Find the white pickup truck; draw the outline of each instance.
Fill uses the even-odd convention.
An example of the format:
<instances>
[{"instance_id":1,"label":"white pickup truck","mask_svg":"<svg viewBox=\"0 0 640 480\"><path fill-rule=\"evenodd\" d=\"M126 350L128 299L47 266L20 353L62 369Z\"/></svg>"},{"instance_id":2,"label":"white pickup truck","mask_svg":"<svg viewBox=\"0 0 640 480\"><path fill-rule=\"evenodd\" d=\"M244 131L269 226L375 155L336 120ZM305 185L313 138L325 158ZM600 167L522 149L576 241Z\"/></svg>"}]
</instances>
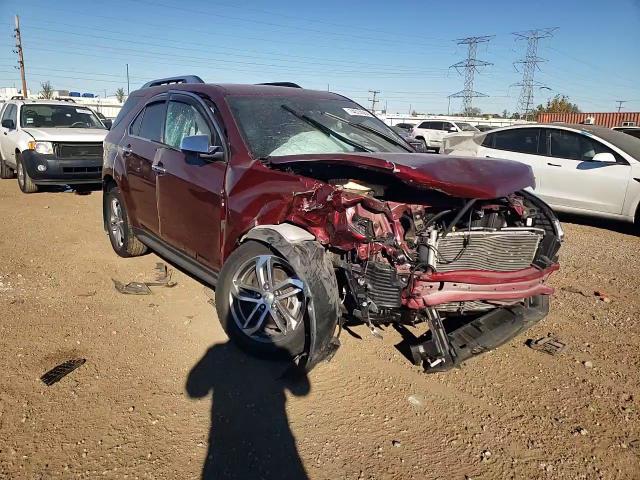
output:
<instances>
[{"instance_id":1,"label":"white pickup truck","mask_svg":"<svg viewBox=\"0 0 640 480\"><path fill-rule=\"evenodd\" d=\"M467 133L473 135L480 132L479 130L470 124L465 122L442 120L429 120L421 122L418 126L413 128L412 135L415 139L422 141L425 151L432 149L439 153L442 146L443 138L448 135L453 134Z\"/></svg>"},{"instance_id":2,"label":"white pickup truck","mask_svg":"<svg viewBox=\"0 0 640 480\"><path fill-rule=\"evenodd\" d=\"M37 191L39 185L71 185L101 183L103 141L108 129L91 109L81 105L63 101L37 100L11 100L2 105L0 112L0 179L13 178L17 172L18 185L23 193L32 193Z\"/></svg>"}]
</instances>

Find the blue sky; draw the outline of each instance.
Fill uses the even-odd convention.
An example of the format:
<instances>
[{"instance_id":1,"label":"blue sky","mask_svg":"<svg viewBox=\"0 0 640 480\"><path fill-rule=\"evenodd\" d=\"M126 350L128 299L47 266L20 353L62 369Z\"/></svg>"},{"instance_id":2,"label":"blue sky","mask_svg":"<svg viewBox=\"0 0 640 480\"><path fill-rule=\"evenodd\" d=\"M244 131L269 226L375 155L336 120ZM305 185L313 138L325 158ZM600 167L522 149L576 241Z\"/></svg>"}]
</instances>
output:
<instances>
[{"instance_id":1,"label":"blue sky","mask_svg":"<svg viewBox=\"0 0 640 480\"><path fill-rule=\"evenodd\" d=\"M306 2L253 0L241 3L230 0L185 0L181 2L140 0L97 2L29 0L1 0L0 9L0 86L20 86L12 45L13 14L21 15L29 89L38 92L41 82L48 80L57 88L111 95L119 86L126 89L125 64L129 64L132 91L149 79L186 73L197 74L208 82L235 82L294 81L306 87L336 91L368 106L369 90L378 90L389 111L442 113L448 111L447 95L463 89L463 77L448 67L466 57L466 47L456 45L455 39L473 35L496 35L490 42L478 46L478 58L494 63L476 76L474 89L490 96L473 100L483 112L515 111L519 89L511 86L522 77L511 64L524 55L526 44L514 38L512 32L545 27L558 27L553 38L541 40L538 55L547 59L535 76L552 90L536 90L535 103L540 103L556 93L565 94L584 111L612 111L618 99L629 101L623 105L626 111L640 111L640 0L522 1L383 1L375 0ZM451 112L460 110L460 99L451 99Z\"/></svg>"}]
</instances>

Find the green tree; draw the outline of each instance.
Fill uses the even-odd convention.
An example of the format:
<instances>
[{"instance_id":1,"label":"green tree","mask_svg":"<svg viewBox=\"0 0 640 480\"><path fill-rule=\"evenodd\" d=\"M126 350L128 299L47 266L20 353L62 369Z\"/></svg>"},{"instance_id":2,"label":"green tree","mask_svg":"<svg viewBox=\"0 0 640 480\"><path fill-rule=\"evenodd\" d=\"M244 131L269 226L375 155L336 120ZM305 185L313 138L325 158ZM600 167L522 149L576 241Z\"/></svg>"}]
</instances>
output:
<instances>
[{"instance_id":1,"label":"green tree","mask_svg":"<svg viewBox=\"0 0 640 480\"><path fill-rule=\"evenodd\" d=\"M117 97L118 102L122 103L124 100L125 96L126 96L124 91L123 88L118 88L115 93L116 99Z\"/></svg>"},{"instance_id":2,"label":"green tree","mask_svg":"<svg viewBox=\"0 0 640 480\"><path fill-rule=\"evenodd\" d=\"M505 108L502 113L502 118L506 118L505 119L509 117L508 111Z\"/></svg>"},{"instance_id":3,"label":"green tree","mask_svg":"<svg viewBox=\"0 0 640 480\"><path fill-rule=\"evenodd\" d=\"M53 97L53 88L50 82L46 80L46 82L41 83L41 87L40 98L45 99L52 99Z\"/></svg>"},{"instance_id":4,"label":"green tree","mask_svg":"<svg viewBox=\"0 0 640 480\"><path fill-rule=\"evenodd\" d=\"M570 102L568 96L557 94L551 99L547 100L546 105L541 104L536 107L536 109L531 112L533 117L535 118L542 113L580 113L581 111L577 105L577 104Z\"/></svg>"}]
</instances>

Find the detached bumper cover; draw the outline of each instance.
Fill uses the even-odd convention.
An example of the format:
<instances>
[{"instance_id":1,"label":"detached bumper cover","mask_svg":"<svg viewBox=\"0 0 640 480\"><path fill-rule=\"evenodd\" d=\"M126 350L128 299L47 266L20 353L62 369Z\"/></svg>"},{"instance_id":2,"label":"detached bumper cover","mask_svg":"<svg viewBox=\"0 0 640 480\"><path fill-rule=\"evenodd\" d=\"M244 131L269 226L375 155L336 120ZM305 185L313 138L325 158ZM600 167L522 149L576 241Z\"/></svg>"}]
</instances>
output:
<instances>
[{"instance_id":1,"label":"detached bumper cover","mask_svg":"<svg viewBox=\"0 0 640 480\"><path fill-rule=\"evenodd\" d=\"M32 150L26 150L22 152L22 159L24 167L34 183L39 184L66 184L101 183L102 162L103 163L102 157L72 158L67 158L61 159L53 155L46 155L40 154ZM46 167L42 172L42 166ZM39 165L41 170L38 169Z\"/></svg>"}]
</instances>

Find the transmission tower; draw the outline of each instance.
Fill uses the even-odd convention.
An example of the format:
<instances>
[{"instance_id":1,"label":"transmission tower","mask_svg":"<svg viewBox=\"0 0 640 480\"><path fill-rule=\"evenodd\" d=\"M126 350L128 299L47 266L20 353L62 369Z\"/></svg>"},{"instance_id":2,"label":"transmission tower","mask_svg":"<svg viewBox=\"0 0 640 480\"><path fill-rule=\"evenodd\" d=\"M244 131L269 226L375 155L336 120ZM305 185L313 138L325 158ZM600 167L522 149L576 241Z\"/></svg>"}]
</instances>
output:
<instances>
[{"instance_id":1,"label":"transmission tower","mask_svg":"<svg viewBox=\"0 0 640 480\"><path fill-rule=\"evenodd\" d=\"M375 109L376 105L379 101L377 98L377 94L381 93L380 91L376 90L370 90L367 92L371 93L373 98L369 98L368 100L371 101L371 112L375 114Z\"/></svg>"},{"instance_id":2,"label":"transmission tower","mask_svg":"<svg viewBox=\"0 0 640 480\"><path fill-rule=\"evenodd\" d=\"M517 70L520 65L523 77L522 81L513 85L521 88L517 108L526 120L533 106L534 92L534 87L543 87L544 85L534 80L535 69L539 69L539 64L545 62L546 60L537 56L537 52L538 44L541 39L552 37L557 27L538 29L514 33L516 40L527 40L527 49L525 58L514 62L514 66Z\"/></svg>"},{"instance_id":3,"label":"transmission tower","mask_svg":"<svg viewBox=\"0 0 640 480\"><path fill-rule=\"evenodd\" d=\"M475 97L486 97L487 95L473 90L474 78L475 73L478 72L478 68L493 65L491 63L476 59L478 43L489 42L494 36L482 36L468 37L456 40L458 45L467 45L468 48L467 59L450 66L449 68L455 68L459 75L464 70L465 81L464 82L464 89L449 96L451 98L463 98L463 102L462 109L463 113L469 113L472 107L472 99Z\"/></svg>"},{"instance_id":4,"label":"transmission tower","mask_svg":"<svg viewBox=\"0 0 640 480\"><path fill-rule=\"evenodd\" d=\"M617 109L618 113L620 113L623 107L623 104L628 102L626 101L628 100L616 100L616 103L618 103Z\"/></svg>"}]
</instances>

